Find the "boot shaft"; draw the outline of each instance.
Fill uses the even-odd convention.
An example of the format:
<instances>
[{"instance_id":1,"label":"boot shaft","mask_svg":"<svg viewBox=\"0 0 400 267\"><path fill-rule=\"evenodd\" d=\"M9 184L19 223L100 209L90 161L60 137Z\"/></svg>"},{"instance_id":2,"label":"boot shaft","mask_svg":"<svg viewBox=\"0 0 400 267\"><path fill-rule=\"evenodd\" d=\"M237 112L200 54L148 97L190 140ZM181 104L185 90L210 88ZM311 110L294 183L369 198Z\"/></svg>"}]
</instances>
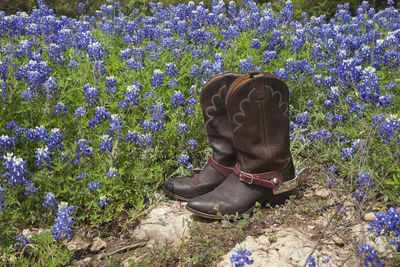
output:
<instances>
[{"instance_id":1,"label":"boot shaft","mask_svg":"<svg viewBox=\"0 0 400 267\"><path fill-rule=\"evenodd\" d=\"M226 72L215 76L210 80L209 80L203 88L200 95L200 101L206 130L210 146L213 150L213 158L218 162L226 166L232 166L236 163L236 159L232 139L232 133L229 124L229 120L225 105L227 93L232 83L242 75L230 72Z\"/></svg>"},{"instance_id":2,"label":"boot shaft","mask_svg":"<svg viewBox=\"0 0 400 267\"><path fill-rule=\"evenodd\" d=\"M252 73L243 76L232 84L226 99L226 105L232 133L233 142L239 167L244 171L254 173L258 173L270 171L276 171L281 172L285 181L294 178L294 168L290 150L289 127L289 91L286 85L280 80L269 74L263 74Z\"/></svg>"}]
</instances>

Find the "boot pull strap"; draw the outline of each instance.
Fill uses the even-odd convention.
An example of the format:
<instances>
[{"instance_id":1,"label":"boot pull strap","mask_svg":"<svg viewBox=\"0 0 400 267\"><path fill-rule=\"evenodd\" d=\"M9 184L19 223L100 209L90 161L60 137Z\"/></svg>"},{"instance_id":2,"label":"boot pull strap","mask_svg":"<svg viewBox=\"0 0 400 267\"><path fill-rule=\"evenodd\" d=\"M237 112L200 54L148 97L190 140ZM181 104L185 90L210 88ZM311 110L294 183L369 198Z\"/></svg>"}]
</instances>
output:
<instances>
[{"instance_id":1,"label":"boot pull strap","mask_svg":"<svg viewBox=\"0 0 400 267\"><path fill-rule=\"evenodd\" d=\"M221 164L214 160L211 155L208 162L210 166L211 166L224 176L225 178L229 176L233 171L233 167L228 167Z\"/></svg>"},{"instance_id":2,"label":"boot pull strap","mask_svg":"<svg viewBox=\"0 0 400 267\"><path fill-rule=\"evenodd\" d=\"M232 84L235 79L233 75L233 72L231 71L224 71L223 74L223 76L225 80L225 84Z\"/></svg>"},{"instance_id":3,"label":"boot pull strap","mask_svg":"<svg viewBox=\"0 0 400 267\"><path fill-rule=\"evenodd\" d=\"M237 175L238 175L240 180L248 184L253 184L259 186L273 189L277 189L281 186L283 181L281 173L277 171L273 171L255 174L251 173L244 172L240 170L237 164L236 164L233 171Z\"/></svg>"}]
</instances>

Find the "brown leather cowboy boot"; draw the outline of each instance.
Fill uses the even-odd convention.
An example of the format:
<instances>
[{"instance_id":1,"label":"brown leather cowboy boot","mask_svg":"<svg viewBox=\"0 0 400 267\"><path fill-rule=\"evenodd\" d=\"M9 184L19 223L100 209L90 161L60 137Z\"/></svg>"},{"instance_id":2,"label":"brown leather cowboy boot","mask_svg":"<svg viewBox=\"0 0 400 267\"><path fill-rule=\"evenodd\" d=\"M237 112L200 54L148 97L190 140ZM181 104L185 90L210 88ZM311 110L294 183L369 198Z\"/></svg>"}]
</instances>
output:
<instances>
[{"instance_id":1,"label":"brown leather cowboy boot","mask_svg":"<svg viewBox=\"0 0 400 267\"><path fill-rule=\"evenodd\" d=\"M208 193L197 197L188 202L187 209L197 215L208 218L221 219L223 215L242 215L251 211L257 201L263 203L267 201L279 203L287 198L291 190L298 186L290 150L289 131L289 91L285 83L269 74L250 73L236 80L232 85L228 93L226 103L237 161L234 170L220 186Z\"/></svg>"},{"instance_id":2,"label":"brown leather cowboy boot","mask_svg":"<svg viewBox=\"0 0 400 267\"><path fill-rule=\"evenodd\" d=\"M166 194L174 198L187 201L193 198L211 191L224 181L229 174L233 172L233 167L236 161L232 140L232 134L230 129L228 116L226 110L225 102L227 93L231 85L241 74L229 72L225 72L210 79L203 88L200 95L200 102L205 123L205 127L210 145L213 150L213 154L203 169L197 174L193 176L173 178L167 181L162 187Z\"/></svg>"}]
</instances>

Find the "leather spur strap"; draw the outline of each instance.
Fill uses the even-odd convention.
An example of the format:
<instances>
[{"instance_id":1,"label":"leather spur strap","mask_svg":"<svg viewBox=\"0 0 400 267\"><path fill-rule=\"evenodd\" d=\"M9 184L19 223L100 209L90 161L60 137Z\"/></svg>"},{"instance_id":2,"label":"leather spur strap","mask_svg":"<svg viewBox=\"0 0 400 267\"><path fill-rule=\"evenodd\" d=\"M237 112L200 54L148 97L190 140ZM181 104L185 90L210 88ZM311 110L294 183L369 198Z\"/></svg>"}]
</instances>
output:
<instances>
[{"instance_id":1,"label":"leather spur strap","mask_svg":"<svg viewBox=\"0 0 400 267\"><path fill-rule=\"evenodd\" d=\"M211 156L209 159L208 163L215 169L225 177L225 178L229 176L233 171L233 167L227 167L215 161Z\"/></svg>"},{"instance_id":2,"label":"leather spur strap","mask_svg":"<svg viewBox=\"0 0 400 267\"><path fill-rule=\"evenodd\" d=\"M237 165L237 163L234 168L234 173L238 175L240 180L248 184L253 184L259 186L273 189L277 189L282 185L282 181L283 181L281 173L277 171L273 171L261 173L254 174L241 171Z\"/></svg>"}]
</instances>

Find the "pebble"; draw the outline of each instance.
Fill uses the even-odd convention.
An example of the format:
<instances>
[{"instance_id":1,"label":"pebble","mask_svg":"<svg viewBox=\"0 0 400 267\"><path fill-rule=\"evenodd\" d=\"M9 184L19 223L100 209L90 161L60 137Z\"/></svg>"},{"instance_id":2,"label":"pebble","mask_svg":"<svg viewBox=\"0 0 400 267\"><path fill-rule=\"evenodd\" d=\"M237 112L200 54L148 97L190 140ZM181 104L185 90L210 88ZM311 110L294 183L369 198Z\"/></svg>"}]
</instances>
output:
<instances>
[{"instance_id":1,"label":"pebble","mask_svg":"<svg viewBox=\"0 0 400 267\"><path fill-rule=\"evenodd\" d=\"M371 213L366 213L364 216L364 220L367 221L372 221L377 219L374 213L370 212Z\"/></svg>"},{"instance_id":2,"label":"pebble","mask_svg":"<svg viewBox=\"0 0 400 267\"><path fill-rule=\"evenodd\" d=\"M108 247L107 246L106 242L104 241L99 237L95 237L90 248L90 251L93 252L97 252L104 248Z\"/></svg>"}]
</instances>

